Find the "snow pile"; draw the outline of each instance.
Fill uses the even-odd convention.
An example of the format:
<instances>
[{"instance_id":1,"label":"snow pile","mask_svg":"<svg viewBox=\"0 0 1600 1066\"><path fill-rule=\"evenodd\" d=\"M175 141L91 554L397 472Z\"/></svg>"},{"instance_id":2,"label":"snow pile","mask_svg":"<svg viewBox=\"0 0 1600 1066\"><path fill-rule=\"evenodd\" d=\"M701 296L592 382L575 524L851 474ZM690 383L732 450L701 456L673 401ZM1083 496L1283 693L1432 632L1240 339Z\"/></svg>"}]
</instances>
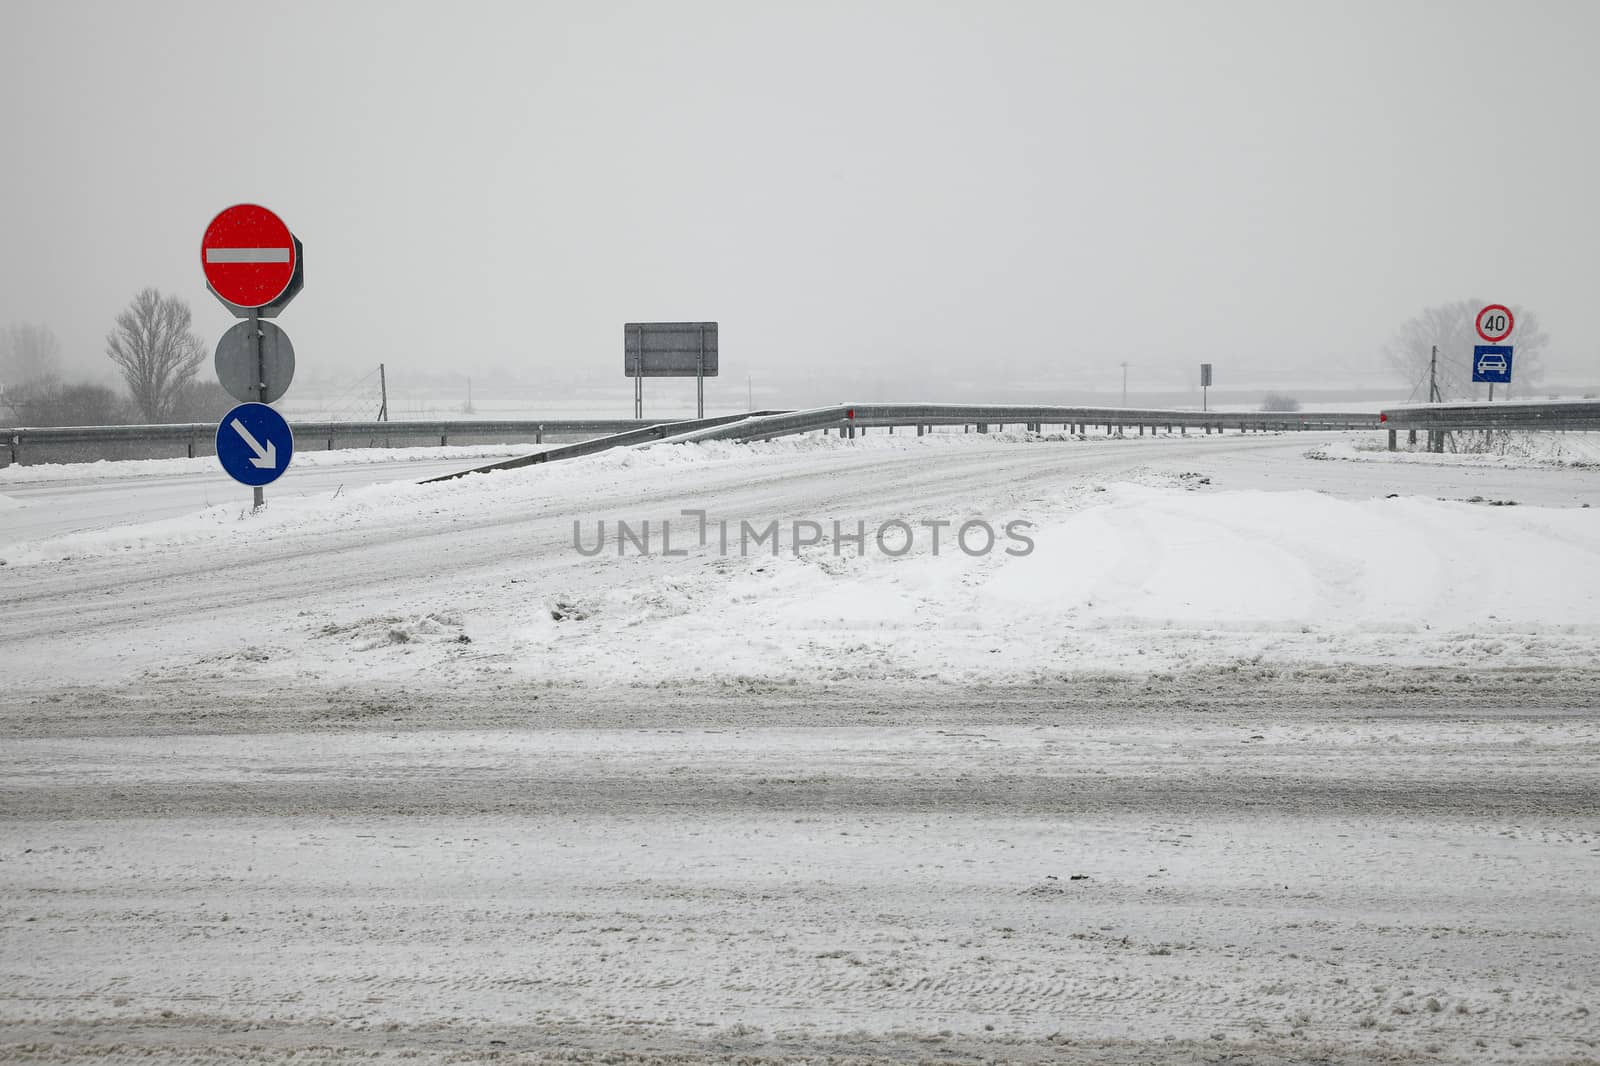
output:
<instances>
[{"instance_id":1,"label":"snow pile","mask_svg":"<svg viewBox=\"0 0 1600 1066\"><path fill-rule=\"evenodd\" d=\"M252 677L271 671L341 681L386 677L444 686L512 677L561 684L886 682L1031 683L1090 671L1160 672L1259 664L1563 665L1600 656L1600 511L1482 506L1414 498L1346 500L1311 492L1217 492L1156 478L1157 484L1084 485L1031 516L1031 554L1003 538L989 555L969 556L945 543L936 555L926 542L899 558L826 542L795 552L786 532L780 550L721 555L714 534L683 557L607 552L585 560L563 542L558 560L520 560L474 574L474 584L410 589L383 606L309 594L300 604L307 621L272 635L272 664L238 664Z\"/></svg>"},{"instance_id":2,"label":"snow pile","mask_svg":"<svg viewBox=\"0 0 1600 1066\"><path fill-rule=\"evenodd\" d=\"M1118 483L1079 501L1079 508L1039 521L1028 556L919 552L900 559L837 557L827 545L797 556L736 560L732 577L703 589L661 560L653 588L636 585L594 611L586 626L593 640L614 646L639 680L708 670L800 679L809 676L1013 680L1099 669L1160 670L1263 660L1305 662L1516 663L1592 657L1600 643L1600 514L1576 509L1494 508L1413 498L1350 501L1311 492L1198 492L1180 488ZM555 670L577 645L561 641L525 649L523 662Z\"/></svg>"},{"instance_id":3,"label":"snow pile","mask_svg":"<svg viewBox=\"0 0 1600 1066\"><path fill-rule=\"evenodd\" d=\"M32 587L86 589L68 617L56 618L47 596L27 599L66 642L29 657L53 678L67 661L76 677L347 683L382 677L443 689L513 679L555 684L792 683L835 681L1035 682L1091 671L1168 672L1242 664L1563 665L1600 658L1600 510L1216 487L1212 481L1257 462L1251 449L1190 442L1172 453L1186 464L1203 454L1213 477L1150 466L1165 444L1104 449L1074 443L1018 445L992 435L878 436L846 442L831 436L634 449L435 484L383 483L332 498L285 498L257 516L232 505L164 521L8 546L0 590L22 598ZM647 551L622 543L617 521L651 525ZM743 521L777 524L779 539L740 543ZM998 535L987 551L981 533L962 550L958 527L979 519ZM91 593L146 580L131 605ZM835 538L832 522L865 529L862 544ZM710 508L704 540L682 509ZM902 533L875 536L898 519L915 534L901 554ZM926 520L947 522L936 552ZM1284 459L1318 470L1286 442ZM733 523L724 550L718 520Z\"/></svg>"}]
</instances>

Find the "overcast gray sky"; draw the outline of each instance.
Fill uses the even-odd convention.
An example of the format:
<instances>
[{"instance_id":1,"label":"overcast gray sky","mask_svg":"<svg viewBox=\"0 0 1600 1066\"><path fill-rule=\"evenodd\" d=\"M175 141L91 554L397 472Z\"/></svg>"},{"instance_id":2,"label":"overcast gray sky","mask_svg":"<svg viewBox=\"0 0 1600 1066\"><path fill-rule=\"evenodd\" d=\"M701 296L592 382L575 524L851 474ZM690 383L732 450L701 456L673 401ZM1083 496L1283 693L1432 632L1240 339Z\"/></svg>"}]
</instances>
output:
<instances>
[{"instance_id":1,"label":"overcast gray sky","mask_svg":"<svg viewBox=\"0 0 1600 1066\"><path fill-rule=\"evenodd\" d=\"M1142 381L1185 384L1204 358L1233 380L1298 380L1346 385L1381 378L1380 342L1421 306L1477 296L1534 309L1553 338L1552 377L1600 379L1595 329L1600 272L1599 2L855 3L101 3L0 0L1 322L43 321L57 332L74 367L107 367L102 342L116 312L146 284L189 299L208 344L233 321L204 291L197 242L218 209L249 200L275 208L306 243L307 289L282 317L305 372L355 376L376 363L619 383L624 320L718 319L729 377L848 382L966 364L974 377L1043 375L1111 387L1128 359Z\"/></svg>"}]
</instances>

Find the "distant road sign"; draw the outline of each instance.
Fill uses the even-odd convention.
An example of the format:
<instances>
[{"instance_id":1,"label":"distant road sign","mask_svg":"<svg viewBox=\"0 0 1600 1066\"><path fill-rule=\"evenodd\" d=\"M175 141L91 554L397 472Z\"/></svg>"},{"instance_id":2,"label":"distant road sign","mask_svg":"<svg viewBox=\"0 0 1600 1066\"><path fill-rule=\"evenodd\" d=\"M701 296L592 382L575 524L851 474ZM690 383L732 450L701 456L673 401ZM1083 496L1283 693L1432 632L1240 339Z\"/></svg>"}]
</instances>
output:
<instances>
[{"instance_id":1,"label":"distant road sign","mask_svg":"<svg viewBox=\"0 0 1600 1066\"><path fill-rule=\"evenodd\" d=\"M1201 373L1201 383L1202 387L1209 387L1212 383L1212 371L1213 365L1209 363L1200 363Z\"/></svg>"},{"instance_id":2,"label":"distant road sign","mask_svg":"<svg viewBox=\"0 0 1600 1066\"><path fill-rule=\"evenodd\" d=\"M268 305L284 294L295 277L298 255L297 243L284 222L270 210L255 204L238 204L221 211L206 228L201 245L202 268L213 291L225 302L246 309Z\"/></svg>"},{"instance_id":3,"label":"distant road sign","mask_svg":"<svg viewBox=\"0 0 1600 1066\"><path fill-rule=\"evenodd\" d=\"M1514 315L1505 305L1495 304L1486 306L1478 312L1475 321L1476 332L1486 341L1495 344L1509 337L1514 327Z\"/></svg>"},{"instance_id":4,"label":"distant road sign","mask_svg":"<svg viewBox=\"0 0 1600 1066\"><path fill-rule=\"evenodd\" d=\"M216 433L216 448L218 459L226 473L235 480L247 485L259 487L273 482L287 470L293 454L293 435L288 424L279 413L262 403L251 402L238 405L223 416Z\"/></svg>"},{"instance_id":5,"label":"distant road sign","mask_svg":"<svg viewBox=\"0 0 1600 1066\"><path fill-rule=\"evenodd\" d=\"M1498 383L1509 384L1512 379L1513 346L1487 345L1474 346L1472 381L1477 382Z\"/></svg>"},{"instance_id":6,"label":"distant road sign","mask_svg":"<svg viewBox=\"0 0 1600 1066\"><path fill-rule=\"evenodd\" d=\"M625 323L625 377L709 377L718 375L718 324L714 322L675 322L671 323Z\"/></svg>"},{"instance_id":7,"label":"distant road sign","mask_svg":"<svg viewBox=\"0 0 1600 1066\"><path fill-rule=\"evenodd\" d=\"M224 333L215 351L214 364L218 378L224 389L237 401L270 403L280 398L289 387L295 368L294 350L285 332L271 321L245 321L238 323ZM258 358L256 330L260 332L261 351ZM263 371L265 388L261 389Z\"/></svg>"}]
</instances>

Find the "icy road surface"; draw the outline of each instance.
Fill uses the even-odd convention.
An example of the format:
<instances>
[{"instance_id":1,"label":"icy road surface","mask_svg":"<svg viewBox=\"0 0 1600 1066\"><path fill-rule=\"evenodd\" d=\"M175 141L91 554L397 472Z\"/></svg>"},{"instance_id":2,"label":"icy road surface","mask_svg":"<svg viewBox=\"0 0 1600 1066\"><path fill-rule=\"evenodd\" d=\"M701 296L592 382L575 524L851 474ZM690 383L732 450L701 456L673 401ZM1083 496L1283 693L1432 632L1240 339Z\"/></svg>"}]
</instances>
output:
<instances>
[{"instance_id":1,"label":"icy road surface","mask_svg":"<svg viewBox=\"0 0 1600 1066\"><path fill-rule=\"evenodd\" d=\"M247 508L253 500L250 489L235 482L223 472L214 456L196 458L0 467L0 558L8 543L185 515L214 506ZM387 449L355 449L297 454L285 478L267 489L270 499L331 496L365 486L396 480L416 481L536 450L532 446Z\"/></svg>"},{"instance_id":2,"label":"icy road surface","mask_svg":"<svg viewBox=\"0 0 1600 1066\"><path fill-rule=\"evenodd\" d=\"M1600 1046L1600 732L1593 695L1600 668L1600 475L1591 469L1307 459L1334 436L1048 441L870 437L634 451L436 486L392 484L292 499L242 522L234 506L128 527L5 539L0 595L0 1057L26 1061L519 1060L821 1061L1593 1061ZM830 543L741 556L685 538L686 556L577 553L571 523L678 520L685 507L736 520L1028 519L1037 546L1028 556L834 554Z\"/></svg>"}]
</instances>

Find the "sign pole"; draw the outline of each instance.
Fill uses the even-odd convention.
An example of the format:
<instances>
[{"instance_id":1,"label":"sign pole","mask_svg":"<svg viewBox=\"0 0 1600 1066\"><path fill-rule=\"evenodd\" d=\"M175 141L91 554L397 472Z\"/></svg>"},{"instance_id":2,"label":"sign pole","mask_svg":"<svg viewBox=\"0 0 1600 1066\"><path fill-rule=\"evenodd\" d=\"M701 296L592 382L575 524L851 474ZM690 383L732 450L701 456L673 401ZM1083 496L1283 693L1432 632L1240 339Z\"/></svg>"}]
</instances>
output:
<instances>
[{"instance_id":1,"label":"sign pole","mask_svg":"<svg viewBox=\"0 0 1600 1066\"><path fill-rule=\"evenodd\" d=\"M265 402L267 384L263 332L260 327L260 316L258 308L251 308L248 319L255 346L256 362L256 402ZM264 507L264 486L254 486L253 491L253 511L258 511Z\"/></svg>"},{"instance_id":2,"label":"sign pole","mask_svg":"<svg viewBox=\"0 0 1600 1066\"><path fill-rule=\"evenodd\" d=\"M704 377L705 345L705 330L703 325L698 329L699 346L697 358L697 419L704 419L703 385Z\"/></svg>"},{"instance_id":3,"label":"sign pole","mask_svg":"<svg viewBox=\"0 0 1600 1066\"><path fill-rule=\"evenodd\" d=\"M636 420L642 420L642 388L644 357L644 328L642 324L637 329L639 344L638 364L636 368L635 383L635 404L634 416Z\"/></svg>"},{"instance_id":4,"label":"sign pole","mask_svg":"<svg viewBox=\"0 0 1600 1066\"><path fill-rule=\"evenodd\" d=\"M265 508L264 487L285 473L294 452L291 426L269 404L286 390L294 373L294 351L286 335L270 320L303 288L303 247L280 217L258 204L235 204L216 215L207 226L200 244L201 264L208 288L234 317L243 320L223 334L213 357L222 389L241 403L221 417L215 436L217 460L231 479L253 488L253 513Z\"/></svg>"}]
</instances>

